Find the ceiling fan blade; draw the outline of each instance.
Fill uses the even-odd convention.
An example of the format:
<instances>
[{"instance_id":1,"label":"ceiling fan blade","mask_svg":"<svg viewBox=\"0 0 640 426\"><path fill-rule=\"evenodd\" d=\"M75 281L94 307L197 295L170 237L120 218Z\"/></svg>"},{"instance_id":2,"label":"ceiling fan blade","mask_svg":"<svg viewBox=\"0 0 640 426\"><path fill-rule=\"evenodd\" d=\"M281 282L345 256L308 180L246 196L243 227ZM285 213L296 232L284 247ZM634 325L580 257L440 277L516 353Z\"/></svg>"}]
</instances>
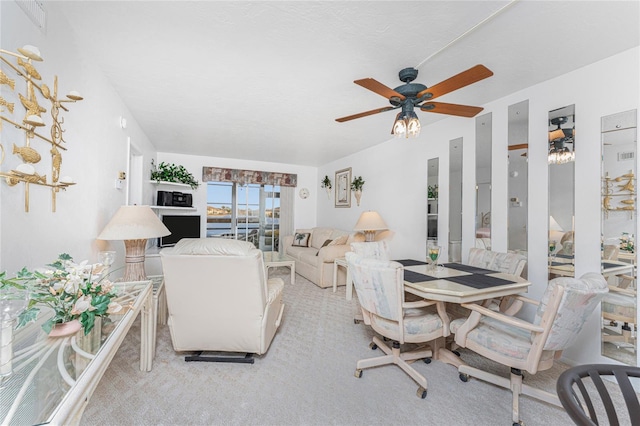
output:
<instances>
[{"instance_id":1,"label":"ceiling fan blade","mask_svg":"<svg viewBox=\"0 0 640 426\"><path fill-rule=\"evenodd\" d=\"M436 102L428 102L420 105L420 109L423 111L444 114L466 117L474 117L484 109L479 107L455 104Z\"/></svg>"},{"instance_id":2,"label":"ceiling fan blade","mask_svg":"<svg viewBox=\"0 0 640 426\"><path fill-rule=\"evenodd\" d=\"M437 84L418 93L416 98L419 98L429 93L433 95L428 99L434 99L438 97L481 80L489 77L493 75L492 71L482 65L477 65L473 67Z\"/></svg>"},{"instance_id":3,"label":"ceiling fan blade","mask_svg":"<svg viewBox=\"0 0 640 426\"><path fill-rule=\"evenodd\" d=\"M383 112L395 109L398 107L389 106L385 107L360 113L349 116L338 118L334 120L338 122L343 122L363 117Z\"/></svg>"},{"instance_id":4,"label":"ceiling fan blade","mask_svg":"<svg viewBox=\"0 0 640 426\"><path fill-rule=\"evenodd\" d=\"M384 97L388 99L395 97L399 98L399 100L404 100L405 96L388 87L374 79L370 78L366 78L364 79L356 80L353 82Z\"/></svg>"},{"instance_id":5,"label":"ceiling fan blade","mask_svg":"<svg viewBox=\"0 0 640 426\"><path fill-rule=\"evenodd\" d=\"M528 149L528 143L524 143L520 144L508 145L508 150L515 150L524 149Z\"/></svg>"}]
</instances>

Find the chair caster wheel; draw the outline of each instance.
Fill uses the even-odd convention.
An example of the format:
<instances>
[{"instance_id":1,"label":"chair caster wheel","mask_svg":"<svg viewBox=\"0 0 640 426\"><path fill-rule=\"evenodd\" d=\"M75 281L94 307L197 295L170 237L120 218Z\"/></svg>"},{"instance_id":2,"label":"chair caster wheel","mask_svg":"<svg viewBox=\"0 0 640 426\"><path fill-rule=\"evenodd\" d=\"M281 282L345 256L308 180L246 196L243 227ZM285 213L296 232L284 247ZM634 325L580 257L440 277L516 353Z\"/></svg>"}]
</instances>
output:
<instances>
[{"instance_id":1,"label":"chair caster wheel","mask_svg":"<svg viewBox=\"0 0 640 426\"><path fill-rule=\"evenodd\" d=\"M378 347L375 343L371 342L373 343L369 343L371 344L369 345L372 350L376 350Z\"/></svg>"},{"instance_id":2,"label":"chair caster wheel","mask_svg":"<svg viewBox=\"0 0 640 426\"><path fill-rule=\"evenodd\" d=\"M515 422L514 421L513 426L524 426L524 423L521 421L517 422Z\"/></svg>"},{"instance_id":3,"label":"chair caster wheel","mask_svg":"<svg viewBox=\"0 0 640 426\"><path fill-rule=\"evenodd\" d=\"M469 381L470 376L469 375L464 373L460 373L459 376L460 380L465 383Z\"/></svg>"},{"instance_id":4,"label":"chair caster wheel","mask_svg":"<svg viewBox=\"0 0 640 426\"><path fill-rule=\"evenodd\" d=\"M422 399L425 399L427 395L427 391L425 388L421 387L419 387L416 394L417 394L418 397Z\"/></svg>"},{"instance_id":5,"label":"chair caster wheel","mask_svg":"<svg viewBox=\"0 0 640 426\"><path fill-rule=\"evenodd\" d=\"M430 358L424 358L423 361L425 364L430 364L432 361L432 359Z\"/></svg>"},{"instance_id":6,"label":"chair caster wheel","mask_svg":"<svg viewBox=\"0 0 640 426\"><path fill-rule=\"evenodd\" d=\"M459 351L455 350L453 350L452 353L456 355L458 357L462 356L461 355Z\"/></svg>"},{"instance_id":7,"label":"chair caster wheel","mask_svg":"<svg viewBox=\"0 0 640 426\"><path fill-rule=\"evenodd\" d=\"M357 378L361 378L363 373L361 369L356 369L354 376Z\"/></svg>"},{"instance_id":8,"label":"chair caster wheel","mask_svg":"<svg viewBox=\"0 0 640 426\"><path fill-rule=\"evenodd\" d=\"M356 319L354 319L354 324L359 324L360 322L360 320Z\"/></svg>"}]
</instances>

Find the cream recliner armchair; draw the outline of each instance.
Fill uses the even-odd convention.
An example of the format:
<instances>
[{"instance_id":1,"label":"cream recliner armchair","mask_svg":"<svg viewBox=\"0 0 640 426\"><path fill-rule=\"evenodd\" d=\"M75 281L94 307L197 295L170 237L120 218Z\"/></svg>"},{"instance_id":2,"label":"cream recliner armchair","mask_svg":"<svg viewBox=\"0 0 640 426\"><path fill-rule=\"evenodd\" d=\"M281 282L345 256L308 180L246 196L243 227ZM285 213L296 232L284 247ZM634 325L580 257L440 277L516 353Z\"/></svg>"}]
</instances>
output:
<instances>
[{"instance_id":1,"label":"cream recliner armchair","mask_svg":"<svg viewBox=\"0 0 640 426\"><path fill-rule=\"evenodd\" d=\"M227 239L209 238L179 240L175 247L164 249L160 253L164 275L169 316L168 321L173 346L175 351L210 351L248 354L244 358L227 356L218 357L195 355L184 360L192 361L254 362L250 354L263 354L267 351L281 321L284 309L283 294L284 282L279 278L267 279L261 251L248 242Z\"/></svg>"}]
</instances>

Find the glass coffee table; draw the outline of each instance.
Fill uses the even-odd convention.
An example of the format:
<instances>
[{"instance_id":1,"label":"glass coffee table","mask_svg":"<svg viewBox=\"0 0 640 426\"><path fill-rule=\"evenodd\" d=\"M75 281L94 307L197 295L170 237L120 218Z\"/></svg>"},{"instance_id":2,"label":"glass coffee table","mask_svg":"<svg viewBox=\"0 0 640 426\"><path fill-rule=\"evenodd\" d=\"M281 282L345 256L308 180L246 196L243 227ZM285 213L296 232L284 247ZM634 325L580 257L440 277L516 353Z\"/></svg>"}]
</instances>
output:
<instances>
[{"instance_id":1,"label":"glass coffee table","mask_svg":"<svg viewBox=\"0 0 640 426\"><path fill-rule=\"evenodd\" d=\"M282 266L289 267L291 276L290 280L291 284L295 284L295 260L285 254L277 252L263 252L264 261L267 277L270 268L280 267Z\"/></svg>"},{"instance_id":2,"label":"glass coffee table","mask_svg":"<svg viewBox=\"0 0 640 426\"><path fill-rule=\"evenodd\" d=\"M15 330L13 334L13 353L8 374L0 378L0 425L60 424L78 424L90 397L137 316L141 314L141 336L140 367L142 371L150 371L152 367L155 325L153 321L153 289L151 281L114 283L118 294L117 301L123 306L123 310L117 314L97 318L93 330L87 335L81 330L72 335L64 337L49 337L40 326L54 314L45 307L41 312L36 322Z\"/></svg>"}]
</instances>

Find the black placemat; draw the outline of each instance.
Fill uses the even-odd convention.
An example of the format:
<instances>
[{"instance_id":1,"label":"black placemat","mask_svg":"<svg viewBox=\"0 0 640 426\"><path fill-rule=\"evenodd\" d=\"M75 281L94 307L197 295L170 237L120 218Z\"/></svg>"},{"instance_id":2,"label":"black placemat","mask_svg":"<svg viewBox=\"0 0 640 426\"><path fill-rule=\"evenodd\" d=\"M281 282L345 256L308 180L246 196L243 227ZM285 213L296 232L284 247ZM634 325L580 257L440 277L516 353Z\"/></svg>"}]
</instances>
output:
<instances>
[{"instance_id":1,"label":"black placemat","mask_svg":"<svg viewBox=\"0 0 640 426\"><path fill-rule=\"evenodd\" d=\"M574 265L572 263L562 262L551 262L551 266L570 266Z\"/></svg>"},{"instance_id":2,"label":"black placemat","mask_svg":"<svg viewBox=\"0 0 640 426\"><path fill-rule=\"evenodd\" d=\"M625 266L626 265L614 264L615 263L602 262L602 267L606 269L608 268L612 268ZM629 266L631 265L630 263Z\"/></svg>"},{"instance_id":3,"label":"black placemat","mask_svg":"<svg viewBox=\"0 0 640 426\"><path fill-rule=\"evenodd\" d=\"M499 271L490 270L470 265L463 264L457 263L447 263L443 265L448 268L457 270L474 274L486 274L498 272Z\"/></svg>"},{"instance_id":4,"label":"black placemat","mask_svg":"<svg viewBox=\"0 0 640 426\"><path fill-rule=\"evenodd\" d=\"M503 285L512 284L515 282L510 280L490 276L482 274L472 274L474 275L469 275L453 277L447 277L446 280L460 284L477 289L481 289Z\"/></svg>"},{"instance_id":5,"label":"black placemat","mask_svg":"<svg viewBox=\"0 0 640 426\"><path fill-rule=\"evenodd\" d=\"M408 270L404 270L404 280L413 283L429 281L438 279L438 278Z\"/></svg>"},{"instance_id":6,"label":"black placemat","mask_svg":"<svg viewBox=\"0 0 640 426\"><path fill-rule=\"evenodd\" d=\"M561 254L557 253L557 254L551 256L554 257L555 257L567 259L573 259L574 257L574 255L566 254Z\"/></svg>"},{"instance_id":7,"label":"black placemat","mask_svg":"<svg viewBox=\"0 0 640 426\"><path fill-rule=\"evenodd\" d=\"M403 259L399 260L394 260L399 263L400 263L404 266L411 266L424 265L428 264L426 262L410 259Z\"/></svg>"}]
</instances>

